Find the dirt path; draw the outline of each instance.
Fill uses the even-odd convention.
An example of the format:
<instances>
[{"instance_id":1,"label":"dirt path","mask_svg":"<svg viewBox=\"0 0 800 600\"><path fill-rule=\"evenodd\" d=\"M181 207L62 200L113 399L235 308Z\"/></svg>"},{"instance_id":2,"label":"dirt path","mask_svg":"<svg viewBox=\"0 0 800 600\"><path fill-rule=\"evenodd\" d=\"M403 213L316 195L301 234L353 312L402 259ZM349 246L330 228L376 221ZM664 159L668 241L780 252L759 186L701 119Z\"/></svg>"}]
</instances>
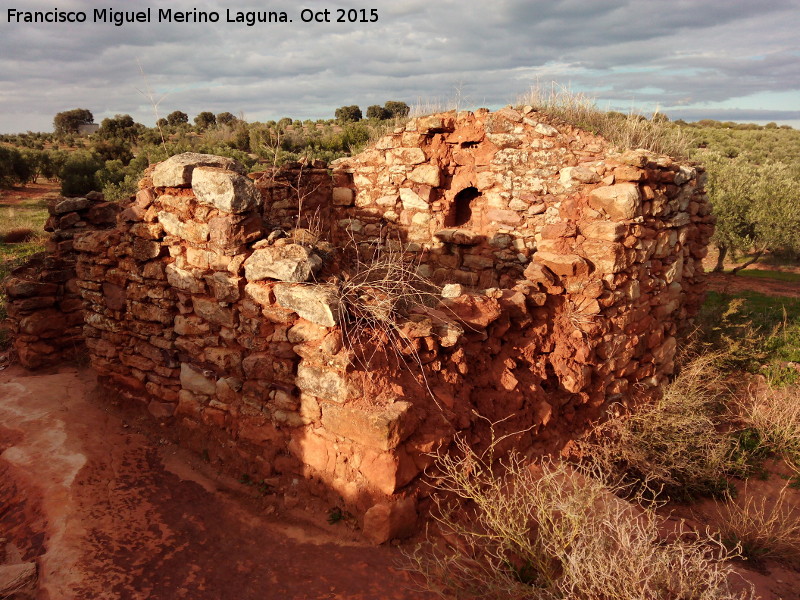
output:
<instances>
[{"instance_id":1,"label":"dirt path","mask_svg":"<svg viewBox=\"0 0 800 600\"><path fill-rule=\"evenodd\" d=\"M0 205L11 206L27 201L43 197L58 196L60 192L60 184L56 182L51 182L41 177L37 182L29 183L22 186L15 187L8 189L0 189Z\"/></svg>"},{"instance_id":2,"label":"dirt path","mask_svg":"<svg viewBox=\"0 0 800 600\"><path fill-rule=\"evenodd\" d=\"M746 277L723 273L709 273L709 289L717 292L733 294L744 291L752 291L767 295L800 298L800 283L768 279Z\"/></svg>"},{"instance_id":3,"label":"dirt path","mask_svg":"<svg viewBox=\"0 0 800 600\"><path fill-rule=\"evenodd\" d=\"M95 385L91 373L65 367L55 374L32 375L14 366L0 372L0 537L15 545L21 559L38 561L40 582L35 597L41 599L249 599L420 599L433 597L413 591L410 576L396 567L401 554L392 548L375 548L360 543L345 527L325 525L325 513L308 515L317 525L280 510L269 516L256 503L237 497L236 484L197 471L185 454L173 446L149 438L89 396Z\"/></svg>"}]
</instances>

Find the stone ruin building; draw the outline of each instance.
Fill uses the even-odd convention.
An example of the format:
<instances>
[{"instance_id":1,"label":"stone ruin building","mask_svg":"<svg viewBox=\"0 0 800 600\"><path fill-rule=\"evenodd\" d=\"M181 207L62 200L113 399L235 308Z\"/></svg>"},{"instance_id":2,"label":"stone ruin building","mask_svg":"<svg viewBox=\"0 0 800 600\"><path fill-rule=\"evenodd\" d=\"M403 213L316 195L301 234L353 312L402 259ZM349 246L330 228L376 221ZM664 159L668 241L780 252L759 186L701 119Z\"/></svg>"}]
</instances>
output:
<instances>
[{"instance_id":1,"label":"stone ruin building","mask_svg":"<svg viewBox=\"0 0 800 600\"><path fill-rule=\"evenodd\" d=\"M605 140L526 108L441 114L413 119L356 156L333 162L297 163L248 176L233 159L182 153L150 168L135 197L119 206L96 197L65 199L52 206L47 229L53 232L47 256L16 270L7 285L17 355L23 365L34 368L62 360L83 343L102 384L150 412L182 445L261 477L286 475L345 506L363 520L365 533L378 543L410 532L430 489L421 483L435 451L447 448L458 433L477 445L487 443L490 423L499 421L497 433L520 432L506 441L528 455L556 451L611 405L653 395L673 371L677 340L698 310L705 291L701 262L714 227L701 169L641 150L613 152ZM406 275L441 284L396 300L385 284L393 263Z\"/></svg>"}]
</instances>

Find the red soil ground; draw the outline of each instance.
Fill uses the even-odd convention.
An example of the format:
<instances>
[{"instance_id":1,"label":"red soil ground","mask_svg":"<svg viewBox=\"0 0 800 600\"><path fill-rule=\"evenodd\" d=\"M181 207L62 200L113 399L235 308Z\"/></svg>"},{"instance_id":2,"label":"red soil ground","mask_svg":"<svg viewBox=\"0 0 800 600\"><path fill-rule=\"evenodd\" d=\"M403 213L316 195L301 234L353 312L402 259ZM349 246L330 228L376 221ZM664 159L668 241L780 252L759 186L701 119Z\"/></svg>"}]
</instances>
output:
<instances>
[{"instance_id":1,"label":"red soil ground","mask_svg":"<svg viewBox=\"0 0 800 600\"><path fill-rule=\"evenodd\" d=\"M23 186L15 187L8 189L0 189L0 205L12 205L50 195L58 195L60 191L60 184L56 182L51 182L41 178L37 182L27 184Z\"/></svg>"},{"instance_id":2,"label":"red soil ground","mask_svg":"<svg viewBox=\"0 0 800 600\"><path fill-rule=\"evenodd\" d=\"M209 466L128 422L103 398L96 397L92 372L65 367L49 374L32 374L14 366L0 371L0 537L7 562L37 561L39 570L38 588L23 598L52 599L269 599L421 599L433 597L415 590L411 576L398 568L403 556L395 548L367 546L343 523L328 526L326 507L312 503L287 509L283 498L259 497L254 489L213 473Z\"/></svg>"},{"instance_id":3,"label":"red soil ground","mask_svg":"<svg viewBox=\"0 0 800 600\"><path fill-rule=\"evenodd\" d=\"M260 496L255 489L214 471L210 465L171 444L98 394L92 372L67 366L46 374L33 374L13 365L0 371L0 564L36 561L40 578L31 590L15 597L21 600L167 599L216 600L237 599L421 600L435 597L419 591L419 582L401 568L403 555L394 547L371 547L344 523L327 524L327 507L312 499L289 502L275 495ZM736 568L745 581L753 583L761 600L800 599L800 573L795 566L773 560L741 563ZM715 522L712 501L673 508L673 519L685 518L692 527L702 528ZM788 481L774 474L766 481L752 480L749 493L772 499ZM792 502L800 506L800 491L792 490Z\"/></svg>"},{"instance_id":4,"label":"red soil ground","mask_svg":"<svg viewBox=\"0 0 800 600\"><path fill-rule=\"evenodd\" d=\"M731 294L735 294L744 291L752 291L767 295L800 298L800 283L782 281L774 279L754 278L724 273L709 273L709 289L714 291Z\"/></svg>"}]
</instances>

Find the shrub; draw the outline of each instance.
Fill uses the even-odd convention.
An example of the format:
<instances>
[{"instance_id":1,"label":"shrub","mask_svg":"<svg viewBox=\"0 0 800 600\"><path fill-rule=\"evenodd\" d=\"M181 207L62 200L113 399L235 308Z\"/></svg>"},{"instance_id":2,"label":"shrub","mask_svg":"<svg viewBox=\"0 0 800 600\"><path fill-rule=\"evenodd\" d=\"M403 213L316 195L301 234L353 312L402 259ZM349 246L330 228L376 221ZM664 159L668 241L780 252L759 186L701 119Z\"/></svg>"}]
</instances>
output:
<instances>
[{"instance_id":1,"label":"shrub","mask_svg":"<svg viewBox=\"0 0 800 600\"><path fill-rule=\"evenodd\" d=\"M107 160L102 168L96 172L96 179L98 184L101 188L111 184L117 184L125 178L125 167L121 160Z\"/></svg>"},{"instance_id":2,"label":"shrub","mask_svg":"<svg viewBox=\"0 0 800 600\"><path fill-rule=\"evenodd\" d=\"M336 119L343 122L354 122L362 120L362 113L360 109L357 105L352 105L350 106L343 106L336 109L335 114Z\"/></svg>"},{"instance_id":3,"label":"shrub","mask_svg":"<svg viewBox=\"0 0 800 600\"><path fill-rule=\"evenodd\" d=\"M70 154L60 171L59 176L61 180L61 193L66 196L75 196L82 195L99 188L96 176L96 172L103 167L103 162L95 155L87 151L77 151Z\"/></svg>"},{"instance_id":4,"label":"shrub","mask_svg":"<svg viewBox=\"0 0 800 600\"><path fill-rule=\"evenodd\" d=\"M378 243L360 249L354 242L351 247L354 254L351 267L346 269L346 276L338 287L338 308L344 343L349 347L365 369L369 367L369 359L363 356L362 349L371 345L390 349L396 355L410 355L422 370L414 347L402 332L402 326L413 308L437 304L441 297L439 287L419 273L415 262L407 257L399 241L386 240L382 245Z\"/></svg>"},{"instance_id":5,"label":"shrub","mask_svg":"<svg viewBox=\"0 0 800 600\"><path fill-rule=\"evenodd\" d=\"M769 452L780 456L800 472L800 402L798 398L800 391L797 387L786 387L781 389L763 389L756 393L752 393L741 405L742 418L746 426L757 434L760 444Z\"/></svg>"},{"instance_id":6,"label":"shrub","mask_svg":"<svg viewBox=\"0 0 800 600\"><path fill-rule=\"evenodd\" d=\"M138 187L138 183L141 178L141 173L134 175L127 174L121 181L105 183L102 188L102 192L107 201L117 201L125 199L136 194Z\"/></svg>"},{"instance_id":7,"label":"shrub","mask_svg":"<svg viewBox=\"0 0 800 600\"><path fill-rule=\"evenodd\" d=\"M131 149L130 143L121 138L102 138L96 140L93 145L93 149L99 156L101 160L105 161L118 160L125 164L129 163L134 157L133 153Z\"/></svg>"},{"instance_id":8,"label":"shrub","mask_svg":"<svg viewBox=\"0 0 800 600\"><path fill-rule=\"evenodd\" d=\"M461 518L451 507L440 504L438 523L443 539L420 544L410 556L412 568L424 576L427 588L443 597L467 598L555 600L562 597L577 600L629 600L637 597L664 600L723 600L754 597L752 592L733 593L727 580L733 569L724 561L737 555L707 534L681 535L667 541L659 539L659 519L654 511L621 501L613 495L616 489L597 479L574 471L560 463L544 462L536 475L512 454L498 475L487 455L477 455L464 440L457 440L457 454L439 455L436 463L440 471L434 483L437 490L453 494L473 507Z\"/></svg>"},{"instance_id":9,"label":"shrub","mask_svg":"<svg viewBox=\"0 0 800 600\"><path fill-rule=\"evenodd\" d=\"M686 500L696 495L721 494L727 489L726 475L742 471L742 467L734 456L731 436L718 432L718 427L724 420L719 402L729 394L718 366L719 355L709 353L697 357L683 366L675 380L665 386L661 397L651 403L638 406L629 413L611 418L597 427L589 438L578 443L579 452L605 472L611 473L653 497L662 496Z\"/></svg>"},{"instance_id":10,"label":"shrub","mask_svg":"<svg viewBox=\"0 0 800 600\"><path fill-rule=\"evenodd\" d=\"M717 502L715 508L715 520L719 525L719 534L724 543L730 548L740 548L743 556L753 559L778 558L800 561L800 508L792 504L788 496L788 484L781 489L776 498L769 500L761 494L750 493L746 485L737 499L727 496L724 502Z\"/></svg>"}]
</instances>

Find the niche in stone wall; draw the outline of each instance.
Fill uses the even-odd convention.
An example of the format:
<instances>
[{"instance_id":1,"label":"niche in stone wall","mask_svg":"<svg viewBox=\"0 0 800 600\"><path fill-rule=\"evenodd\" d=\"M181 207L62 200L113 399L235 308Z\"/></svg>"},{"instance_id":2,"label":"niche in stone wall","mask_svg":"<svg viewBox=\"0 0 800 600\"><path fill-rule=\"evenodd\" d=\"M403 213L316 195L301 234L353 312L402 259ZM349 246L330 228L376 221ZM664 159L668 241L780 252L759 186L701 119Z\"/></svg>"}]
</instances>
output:
<instances>
[{"instance_id":1,"label":"niche in stone wall","mask_svg":"<svg viewBox=\"0 0 800 600\"><path fill-rule=\"evenodd\" d=\"M476 208L476 199L480 198L482 194L477 188L470 186L459 191L455 196L452 204L450 217L448 225L458 227L467 226L473 219L473 212Z\"/></svg>"}]
</instances>

